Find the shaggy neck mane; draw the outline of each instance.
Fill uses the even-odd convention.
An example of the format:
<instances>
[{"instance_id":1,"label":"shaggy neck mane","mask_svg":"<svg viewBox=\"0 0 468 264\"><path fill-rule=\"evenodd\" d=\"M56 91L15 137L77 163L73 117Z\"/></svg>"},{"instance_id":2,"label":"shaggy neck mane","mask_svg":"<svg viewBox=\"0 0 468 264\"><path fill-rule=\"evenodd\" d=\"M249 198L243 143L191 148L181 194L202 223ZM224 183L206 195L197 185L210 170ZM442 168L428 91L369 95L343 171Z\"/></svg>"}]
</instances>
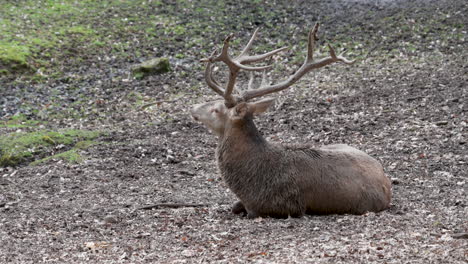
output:
<instances>
[{"instance_id":1,"label":"shaggy neck mane","mask_svg":"<svg viewBox=\"0 0 468 264\"><path fill-rule=\"evenodd\" d=\"M253 121L253 117L250 115L239 121L234 123L227 127L223 136L220 140L218 146L218 154L220 159L225 155L235 155L241 157L245 157L247 152L250 157L255 152L261 151L268 147L268 143L263 137L258 130Z\"/></svg>"}]
</instances>

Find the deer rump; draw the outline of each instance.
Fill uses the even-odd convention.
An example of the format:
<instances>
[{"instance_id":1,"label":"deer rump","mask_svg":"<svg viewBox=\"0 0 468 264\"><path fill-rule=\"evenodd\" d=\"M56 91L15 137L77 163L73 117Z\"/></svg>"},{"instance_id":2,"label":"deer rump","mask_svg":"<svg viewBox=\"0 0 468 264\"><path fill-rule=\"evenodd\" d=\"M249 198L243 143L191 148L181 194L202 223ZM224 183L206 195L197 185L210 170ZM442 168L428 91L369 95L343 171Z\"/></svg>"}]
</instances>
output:
<instances>
[{"instance_id":1,"label":"deer rump","mask_svg":"<svg viewBox=\"0 0 468 264\"><path fill-rule=\"evenodd\" d=\"M270 144L262 140L256 143L237 142L231 142L232 137L225 137L229 140L221 141L217 149L218 166L222 176L227 185L240 200L233 209L233 213L247 213L249 218L270 216L279 218L294 217L300 217L305 214L362 214L370 211L375 212L381 211L389 207L391 196L391 185L378 161L361 151L346 145L330 145L317 149L309 145L283 145Z\"/></svg>"}]
</instances>

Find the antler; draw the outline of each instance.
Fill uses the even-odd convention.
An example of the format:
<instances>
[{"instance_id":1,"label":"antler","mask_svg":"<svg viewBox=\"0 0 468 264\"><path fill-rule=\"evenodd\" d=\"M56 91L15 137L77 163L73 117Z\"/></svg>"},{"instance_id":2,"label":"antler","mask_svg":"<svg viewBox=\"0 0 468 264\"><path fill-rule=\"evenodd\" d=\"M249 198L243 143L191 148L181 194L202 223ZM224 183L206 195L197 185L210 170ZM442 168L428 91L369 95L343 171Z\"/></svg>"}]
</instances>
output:
<instances>
[{"instance_id":1,"label":"antler","mask_svg":"<svg viewBox=\"0 0 468 264\"><path fill-rule=\"evenodd\" d=\"M224 97L227 107L231 107L237 104L238 100L232 96L238 72L242 69L249 71L260 71L268 69L272 67L272 65L253 67L245 65L256 62L257 62L268 58L286 49L286 47L281 48L259 55L249 56L248 53L257 34L258 29L256 29L248 43L238 57L232 58L228 55L229 42L233 36L231 33L224 41L224 44L221 52L218 56L216 50L207 58L200 60L207 63L205 74L205 78L208 85L211 88L218 94ZM212 63L219 61L224 62L229 68L230 72L228 82L225 89L222 88L220 84L213 79L212 72L213 68Z\"/></svg>"},{"instance_id":2,"label":"antler","mask_svg":"<svg viewBox=\"0 0 468 264\"><path fill-rule=\"evenodd\" d=\"M330 56L314 62L313 54L315 47L315 41L318 41L317 34L320 23L316 23L309 33L308 40L308 50L306 58L302 66L292 75L287 79L279 83L272 85L268 85L266 81L266 70L272 67L272 65L253 67L244 65L264 60L288 48L285 47L281 48L259 55L249 56L248 53L257 34L258 29L256 29L248 43L239 56L232 58L228 55L229 42L233 35L232 33L224 40L224 44L221 52L218 56L216 49L208 58L200 60L207 63L205 74L206 81L209 87L224 98L226 102L226 106L231 107L242 101L247 101L254 98L281 91L291 86L307 73L315 69L323 67L336 62L342 62L346 64L351 64L355 62L342 57L343 53L337 56L333 48L328 44ZM253 82L252 75L247 89L240 98L234 98L232 95L238 73L241 69L249 71L264 71L261 86L257 89L251 88ZM223 62L229 67L230 71L228 82L224 90L220 84L213 79L212 72L213 68L212 63L219 61Z\"/></svg>"},{"instance_id":3,"label":"antler","mask_svg":"<svg viewBox=\"0 0 468 264\"><path fill-rule=\"evenodd\" d=\"M281 91L291 86L303 76L307 73L313 70L326 66L335 62L342 62L346 64L352 64L356 61L351 61L342 56L344 53L337 56L333 48L329 45L328 45L330 57L323 58L318 61L314 62L313 54L315 47L315 41L318 41L317 32L319 27L319 23L316 23L309 33L308 40L308 50L306 58L302 66L292 75L287 79L279 83L273 85L263 86L261 85L259 89L250 89L244 92L240 99L243 101L247 101L254 98Z\"/></svg>"}]
</instances>

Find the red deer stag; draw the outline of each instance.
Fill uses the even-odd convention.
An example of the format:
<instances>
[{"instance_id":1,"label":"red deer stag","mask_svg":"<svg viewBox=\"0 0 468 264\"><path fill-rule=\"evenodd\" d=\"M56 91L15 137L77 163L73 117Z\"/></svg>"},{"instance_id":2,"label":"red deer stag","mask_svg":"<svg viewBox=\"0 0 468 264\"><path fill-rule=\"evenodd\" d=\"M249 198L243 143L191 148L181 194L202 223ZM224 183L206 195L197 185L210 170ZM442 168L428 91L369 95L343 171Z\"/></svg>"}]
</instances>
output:
<instances>
[{"instance_id":1,"label":"red deer stag","mask_svg":"<svg viewBox=\"0 0 468 264\"><path fill-rule=\"evenodd\" d=\"M248 64L264 60L286 49L282 48L260 55L249 56L248 52L256 36L257 30L239 56L232 58L228 53L229 43L233 35L229 35L224 41L224 45L219 55L215 50L210 57L202 60L207 63L205 74L206 81L209 87L224 98L223 100L204 103L193 106L191 113L194 119L200 121L219 137L216 154L219 169L224 180L240 201L234 204L232 213L246 213L249 218L270 216L279 218L300 217L306 214L362 214L366 212L377 212L388 208L391 200L391 184L379 162L362 151L346 145L331 145L315 148L309 145L278 145L267 142L257 129L253 121L253 116L264 112L273 103L274 99L267 99L251 102L251 99L284 90L292 85L309 71L337 62L348 64L353 63L340 55L336 55L334 49L329 45L329 57L314 62L313 54L318 28L317 23L311 30L308 37L308 50L304 64L291 76L283 81L272 85L266 84L264 72L262 83L258 89L252 89L252 74L248 89L237 96L233 95L237 75L240 70L253 71L265 71L272 66L246 66ZM212 76L214 62L223 62L229 67L229 75L225 89Z\"/></svg>"}]
</instances>

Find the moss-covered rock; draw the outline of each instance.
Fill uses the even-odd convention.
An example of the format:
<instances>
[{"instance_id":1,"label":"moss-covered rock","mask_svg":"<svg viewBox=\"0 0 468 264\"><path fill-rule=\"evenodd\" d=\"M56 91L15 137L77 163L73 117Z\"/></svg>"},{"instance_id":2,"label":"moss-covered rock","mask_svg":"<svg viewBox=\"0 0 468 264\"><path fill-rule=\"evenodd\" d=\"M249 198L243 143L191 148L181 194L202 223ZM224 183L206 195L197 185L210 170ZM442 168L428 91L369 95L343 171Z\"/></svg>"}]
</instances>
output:
<instances>
[{"instance_id":1,"label":"moss-covered rock","mask_svg":"<svg viewBox=\"0 0 468 264\"><path fill-rule=\"evenodd\" d=\"M132 73L134 77L138 79L143 78L149 75L166 73L170 71L170 64L168 58L156 58L149 60L142 63L136 66L132 69Z\"/></svg>"},{"instance_id":2,"label":"moss-covered rock","mask_svg":"<svg viewBox=\"0 0 468 264\"><path fill-rule=\"evenodd\" d=\"M30 55L30 51L29 48L17 42L12 42L0 41L0 76L5 74L23 72L27 71L32 70L32 67L28 64L27 59Z\"/></svg>"}]
</instances>

